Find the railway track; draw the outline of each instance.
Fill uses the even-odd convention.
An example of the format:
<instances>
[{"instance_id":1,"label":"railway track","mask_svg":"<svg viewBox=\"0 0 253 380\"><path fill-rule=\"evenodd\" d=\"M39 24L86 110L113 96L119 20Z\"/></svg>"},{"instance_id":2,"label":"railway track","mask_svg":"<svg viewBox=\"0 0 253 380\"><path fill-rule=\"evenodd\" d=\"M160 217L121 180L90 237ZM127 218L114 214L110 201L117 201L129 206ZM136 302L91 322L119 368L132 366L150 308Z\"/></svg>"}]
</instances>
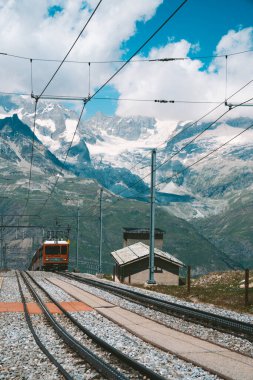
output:
<instances>
[{"instance_id":1,"label":"railway track","mask_svg":"<svg viewBox=\"0 0 253 380\"><path fill-rule=\"evenodd\" d=\"M124 366L127 365L131 370L135 370L140 374L146 379L159 380L164 380L164 378L150 369L118 350L94 334L77 321L73 316L62 307L60 303L56 301L54 297L28 273L26 271L26 274L31 282L35 284L64 314L74 325L91 339L94 343L114 356L118 361L122 362ZM106 366L108 366L107 363L98 363L95 369L109 379L126 379L126 377L118 372L112 367L108 369ZM47 317L50 321L55 318L52 316L47 316L48 311L46 306L27 280L27 279L22 273L21 275L25 282L29 287L33 296L42 308L43 312L45 311ZM80 347L75 351L79 354ZM93 366L94 362L93 361L89 363ZM99 362L100 358L96 359L96 361ZM64 331L64 335L67 333ZM90 352L88 358L88 360L90 356ZM77 344L80 346L80 343Z\"/></svg>"},{"instance_id":2,"label":"railway track","mask_svg":"<svg viewBox=\"0 0 253 380\"><path fill-rule=\"evenodd\" d=\"M24 309L25 317L28 326L31 332L31 333L35 340L37 344L42 351L48 358L56 367L61 374L62 374L65 379L69 380L73 380L73 378L70 373L67 372L62 366L49 351L40 339L38 335L36 333L33 327L33 326L28 310L27 305L23 291L21 285L21 284L18 276L16 272L17 281L20 294Z\"/></svg>"},{"instance_id":3,"label":"railway track","mask_svg":"<svg viewBox=\"0 0 253 380\"><path fill-rule=\"evenodd\" d=\"M217 330L235 335L253 341L253 324L236 320L231 318L196 309L189 306L182 305L171 302L170 301L160 300L153 296L144 294L130 289L125 289L116 285L107 284L101 281L85 278L69 273L57 273L70 279L106 290L112 293L125 298L129 300L162 312L168 314L181 318L190 322L197 323L209 327L213 327Z\"/></svg>"},{"instance_id":4,"label":"railway track","mask_svg":"<svg viewBox=\"0 0 253 380\"><path fill-rule=\"evenodd\" d=\"M118 380L125 380L128 378L107 363L102 359L86 347L81 344L71 335L68 332L61 324L59 324L55 318L48 309L42 299L35 290L34 288L23 273L19 273L21 277L29 291L43 312L44 315L57 334L71 350L75 352L79 358L83 359L87 363L100 374L105 378L109 379ZM62 375L67 379L75 379L69 373L61 371ZM58 361L51 354L51 358L47 355L50 360L59 368L56 363Z\"/></svg>"}]
</instances>

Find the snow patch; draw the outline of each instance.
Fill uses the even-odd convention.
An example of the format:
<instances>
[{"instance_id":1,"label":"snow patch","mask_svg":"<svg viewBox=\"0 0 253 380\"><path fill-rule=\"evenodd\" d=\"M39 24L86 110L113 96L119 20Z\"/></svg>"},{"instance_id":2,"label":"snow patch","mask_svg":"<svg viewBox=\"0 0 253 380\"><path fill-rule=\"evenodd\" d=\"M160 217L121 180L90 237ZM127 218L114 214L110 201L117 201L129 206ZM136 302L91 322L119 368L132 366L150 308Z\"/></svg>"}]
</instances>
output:
<instances>
[{"instance_id":1,"label":"snow patch","mask_svg":"<svg viewBox=\"0 0 253 380\"><path fill-rule=\"evenodd\" d=\"M54 121L51 119L36 119L36 124L38 124L39 126L46 127L49 131L53 132L52 133L56 131L56 127Z\"/></svg>"},{"instance_id":2,"label":"snow patch","mask_svg":"<svg viewBox=\"0 0 253 380\"><path fill-rule=\"evenodd\" d=\"M42 134L36 129L35 132L36 137L48 148L53 152L57 151L61 146L59 142L60 141L57 141L53 140L50 136L46 136Z\"/></svg>"},{"instance_id":3,"label":"snow patch","mask_svg":"<svg viewBox=\"0 0 253 380\"><path fill-rule=\"evenodd\" d=\"M171 194L182 195L188 194L186 191L172 182L168 183L163 186L160 186L160 191Z\"/></svg>"},{"instance_id":4,"label":"snow patch","mask_svg":"<svg viewBox=\"0 0 253 380\"><path fill-rule=\"evenodd\" d=\"M73 119L66 119L65 123L66 127L65 131L59 135L59 139L60 138L67 142L71 142L76 129L77 124L77 120ZM74 138L73 144L78 144L80 141L80 137L77 133Z\"/></svg>"},{"instance_id":5,"label":"snow patch","mask_svg":"<svg viewBox=\"0 0 253 380\"><path fill-rule=\"evenodd\" d=\"M177 127L177 123L173 121L161 121L157 120L155 127L151 134L146 139L140 138L136 140L127 140L127 141L123 138L115 136L103 134L104 141L97 141L96 144L91 144L87 143L87 145L91 155L95 156L98 155L103 155L105 160L109 162L113 161L115 157L125 152L129 152L130 155L134 151L142 149L151 149L166 142Z\"/></svg>"}]
</instances>

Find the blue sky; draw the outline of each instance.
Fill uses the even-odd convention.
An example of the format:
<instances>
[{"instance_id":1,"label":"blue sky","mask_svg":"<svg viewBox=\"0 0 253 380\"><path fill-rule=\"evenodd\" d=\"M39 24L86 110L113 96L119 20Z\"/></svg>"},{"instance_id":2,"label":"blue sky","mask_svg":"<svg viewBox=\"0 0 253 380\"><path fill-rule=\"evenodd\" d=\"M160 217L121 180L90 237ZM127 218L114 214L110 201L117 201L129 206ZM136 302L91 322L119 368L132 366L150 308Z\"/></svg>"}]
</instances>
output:
<instances>
[{"instance_id":1,"label":"blue sky","mask_svg":"<svg viewBox=\"0 0 253 380\"><path fill-rule=\"evenodd\" d=\"M189 0L166 26L159 33L144 50L144 54L148 52L151 46L159 46L167 43L168 37L174 37L175 40L186 39L192 43L200 45L200 51L195 54L207 55L212 54L221 37L226 34L229 29L237 29L252 26L253 22L253 0ZM165 19L182 1L164 1L157 11L155 16L151 20L146 23L138 22L136 35L130 39L124 46L130 50L135 49L151 31L155 29L163 19Z\"/></svg>"},{"instance_id":2,"label":"blue sky","mask_svg":"<svg viewBox=\"0 0 253 380\"><path fill-rule=\"evenodd\" d=\"M169 38L176 42L185 39L199 48L192 50L190 56L194 58L198 56L214 54L217 45L222 37L231 29L237 30L252 26L253 14L253 0L190 0L174 17L149 43L140 53L146 57L154 46L158 48L167 44ZM161 23L182 1L174 0L176 1L164 1L158 8L156 13L152 19L146 22L138 21L136 25L136 34L122 44L122 48L125 52L121 57L126 60ZM87 107L86 117L90 117L98 108L101 112L109 114L114 114L117 108L117 102L101 101L92 101ZM117 97L118 93L111 85L97 96ZM209 64L211 59L205 59L205 63L204 70Z\"/></svg>"}]
</instances>

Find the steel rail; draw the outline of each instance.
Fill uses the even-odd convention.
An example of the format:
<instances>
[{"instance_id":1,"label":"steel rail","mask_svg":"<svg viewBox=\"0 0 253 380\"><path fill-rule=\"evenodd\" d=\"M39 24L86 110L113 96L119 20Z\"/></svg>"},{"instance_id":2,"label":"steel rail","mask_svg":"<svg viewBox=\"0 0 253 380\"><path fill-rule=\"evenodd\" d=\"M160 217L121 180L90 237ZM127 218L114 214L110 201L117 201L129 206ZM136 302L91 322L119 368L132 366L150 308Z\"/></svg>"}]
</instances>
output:
<instances>
[{"instance_id":1,"label":"steel rail","mask_svg":"<svg viewBox=\"0 0 253 380\"><path fill-rule=\"evenodd\" d=\"M115 369L110 365L93 353L92 351L85 347L79 342L62 327L56 320L50 312L40 297L37 293L33 288L23 273L20 273L21 276L28 288L30 292L36 301L39 305L48 321L49 321L56 332L63 340L66 344L72 348L78 355L92 366L96 370L106 378L110 380L127 380L128 378Z\"/></svg>"},{"instance_id":2,"label":"steel rail","mask_svg":"<svg viewBox=\"0 0 253 380\"><path fill-rule=\"evenodd\" d=\"M114 285L106 284L103 282L78 276L68 273L59 273L62 275L75 280L111 291L111 292L129 299L132 301L137 302L145 306L149 306L154 309L164 312L168 314L172 314L183 319L200 323L207 326L212 325L218 330L224 331L238 335L243 336L252 341L253 339L253 324L241 321L209 312L192 308L193 307L178 304L168 301L160 300L153 296L142 294L136 291L124 289Z\"/></svg>"},{"instance_id":3,"label":"steel rail","mask_svg":"<svg viewBox=\"0 0 253 380\"><path fill-rule=\"evenodd\" d=\"M68 312L63 308L61 304L57 301L55 299L49 292L32 277L30 273L25 272L30 279L44 292L47 296L77 327L94 341L94 342L114 355L119 359L123 361L123 362L147 377L153 380L165 380L165 378L128 356L109 344L105 341L94 334L88 329L84 326Z\"/></svg>"},{"instance_id":4,"label":"steel rail","mask_svg":"<svg viewBox=\"0 0 253 380\"><path fill-rule=\"evenodd\" d=\"M18 284L20 294L24 309L25 317L28 326L30 330L32 335L34 338L37 344L42 351L48 358L52 363L54 365L55 365L59 372L63 375L65 379L70 380L74 380L74 379L62 366L54 357L48 350L44 344L42 342L36 333L33 327L30 316L28 310L26 301L24 295L17 272L16 273L15 271Z\"/></svg>"}]
</instances>

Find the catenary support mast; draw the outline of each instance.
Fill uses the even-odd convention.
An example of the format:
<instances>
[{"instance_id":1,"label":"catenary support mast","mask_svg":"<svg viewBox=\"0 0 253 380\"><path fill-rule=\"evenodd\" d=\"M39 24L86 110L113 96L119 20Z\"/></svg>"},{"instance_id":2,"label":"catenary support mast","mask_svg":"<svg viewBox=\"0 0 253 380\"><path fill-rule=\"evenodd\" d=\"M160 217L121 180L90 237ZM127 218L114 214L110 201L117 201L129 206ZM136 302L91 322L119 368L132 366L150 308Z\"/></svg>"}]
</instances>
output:
<instances>
[{"instance_id":1,"label":"catenary support mast","mask_svg":"<svg viewBox=\"0 0 253 380\"><path fill-rule=\"evenodd\" d=\"M76 270L78 270L79 264L79 228L80 218L80 214L79 201L78 199L77 215L77 228L76 245Z\"/></svg>"},{"instance_id":2,"label":"catenary support mast","mask_svg":"<svg viewBox=\"0 0 253 380\"><path fill-rule=\"evenodd\" d=\"M154 263L155 259L154 255L154 251L155 229L155 193L156 171L156 149L152 149L151 170L151 188L150 205L151 203L150 210L150 242L149 263L149 278L147 282L149 284L154 284L156 283L154 277Z\"/></svg>"},{"instance_id":3,"label":"catenary support mast","mask_svg":"<svg viewBox=\"0 0 253 380\"><path fill-rule=\"evenodd\" d=\"M102 221L103 214L102 216L102 200L103 192L103 188L101 188L100 191L100 235L99 252L99 273L102 273L102 231L103 233L102 228L103 227L102 223L103 219Z\"/></svg>"}]
</instances>

